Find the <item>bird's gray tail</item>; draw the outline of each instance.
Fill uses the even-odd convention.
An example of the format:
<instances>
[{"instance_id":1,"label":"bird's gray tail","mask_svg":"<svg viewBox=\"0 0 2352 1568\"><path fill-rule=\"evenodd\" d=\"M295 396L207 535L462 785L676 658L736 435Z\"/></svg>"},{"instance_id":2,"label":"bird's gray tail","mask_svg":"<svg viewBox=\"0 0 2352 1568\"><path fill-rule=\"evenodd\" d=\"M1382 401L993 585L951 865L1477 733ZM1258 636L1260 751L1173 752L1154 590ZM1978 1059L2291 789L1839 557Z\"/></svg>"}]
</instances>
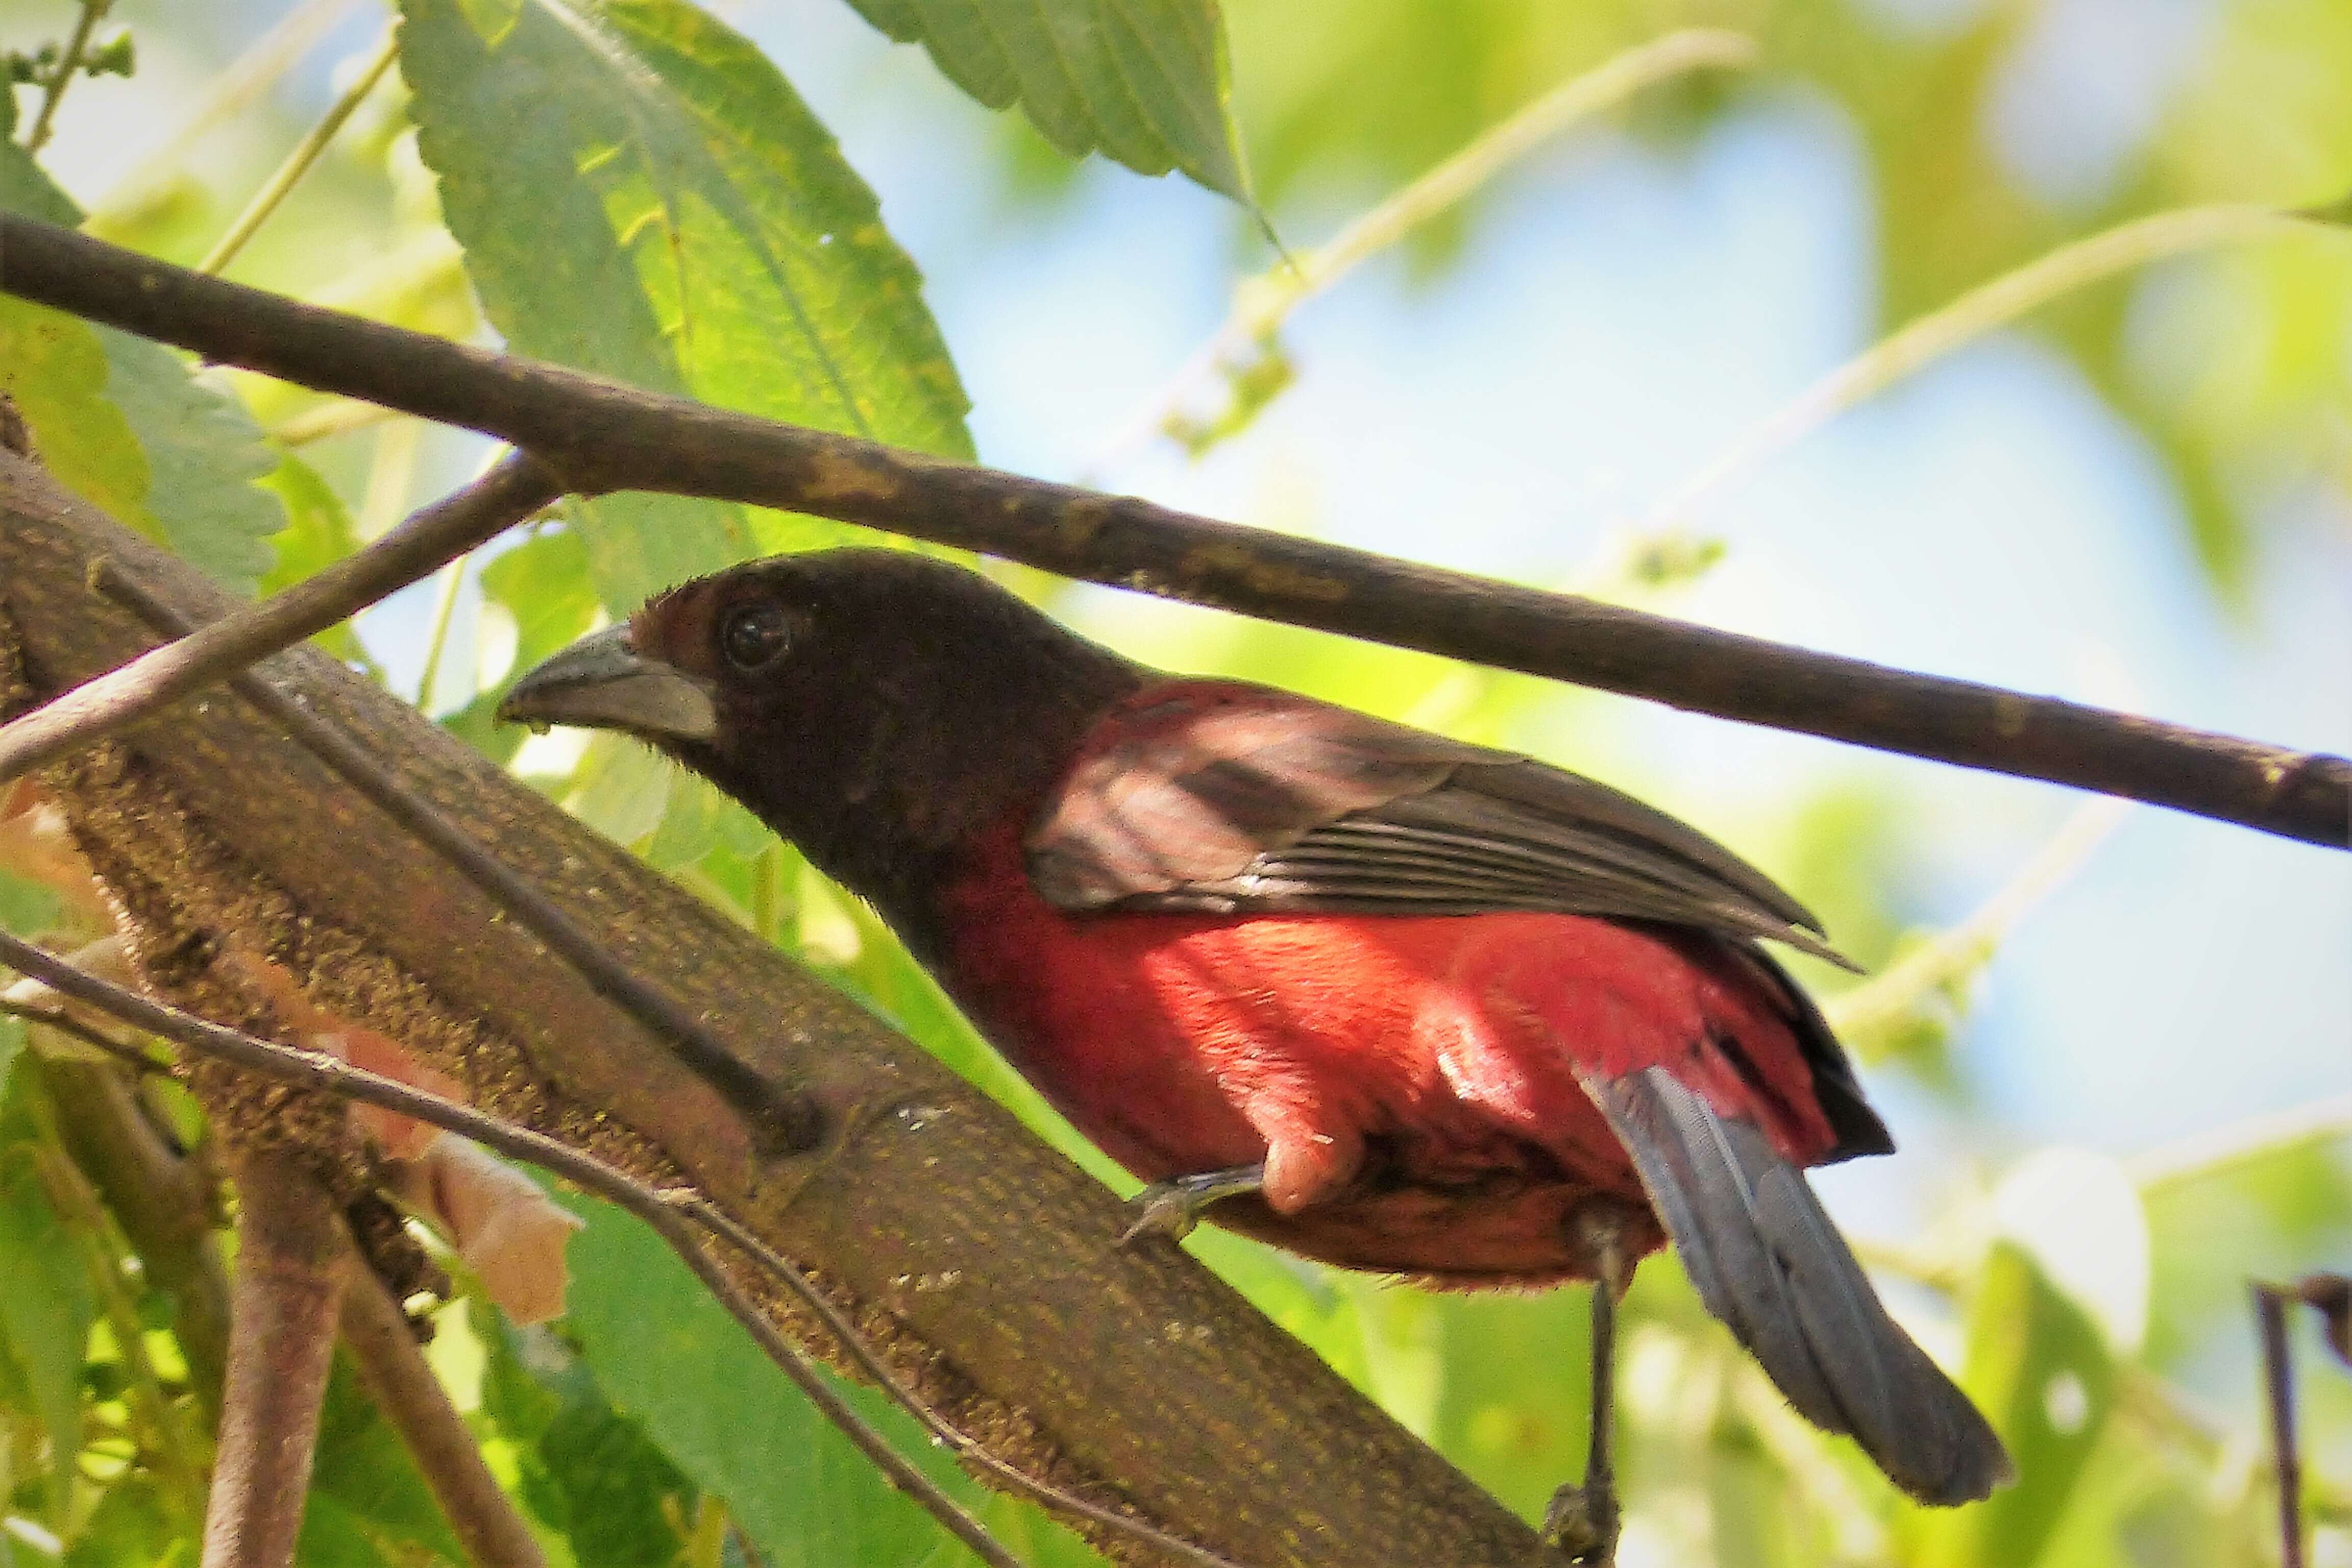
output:
<instances>
[{"instance_id":1,"label":"bird's gray tail","mask_svg":"<svg viewBox=\"0 0 2352 1568\"><path fill-rule=\"evenodd\" d=\"M1983 1416L1887 1313L1799 1169L1780 1155L1759 1127L1722 1115L1662 1067L1622 1076L1588 1086L1633 1158L1638 1173L1704 1303L1752 1353L1794 1407L1825 1431L1851 1435L1897 1485L1922 1502L1952 1505L1982 1499L2015 1477L2009 1455Z\"/></svg>"}]
</instances>

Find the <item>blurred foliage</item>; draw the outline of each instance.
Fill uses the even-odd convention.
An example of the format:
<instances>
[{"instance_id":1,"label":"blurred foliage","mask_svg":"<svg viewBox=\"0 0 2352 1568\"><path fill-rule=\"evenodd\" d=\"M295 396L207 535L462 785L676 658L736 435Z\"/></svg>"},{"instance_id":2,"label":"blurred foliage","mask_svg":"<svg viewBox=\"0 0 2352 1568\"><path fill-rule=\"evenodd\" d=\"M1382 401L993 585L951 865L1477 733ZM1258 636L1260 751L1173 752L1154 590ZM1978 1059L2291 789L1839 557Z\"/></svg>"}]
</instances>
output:
<instances>
[{"instance_id":1,"label":"blurred foliage","mask_svg":"<svg viewBox=\"0 0 2352 1568\"><path fill-rule=\"evenodd\" d=\"M1054 141L1246 191L1234 114L1258 191L1284 224L1314 228L1376 203L1569 77L1675 26L1725 26L1759 40L1754 70L1683 78L1643 94L1625 115L1633 133L1671 150L1743 104L1801 101L1851 126L1875 189L1877 320L1892 327L2077 237L2141 214L2213 201L2320 205L2352 186L2352 10L2340 0L2238 0L2204 8L2145 128L2105 164L2057 177L2005 119L2020 94L2067 92L2066 0L1899 5L1893 0L1226 0L1231 58L1206 0L1058 0L971 8L1020 22L997 43L928 5L856 0L877 26L925 43L946 79L995 106L1018 101ZM1948 1047L1977 976L1966 964L1894 1008L1862 1053L1945 1108L1967 1153L1913 1237L1873 1250L1902 1313L1993 1414L2021 1461L2021 1484L1985 1508L1936 1515L1904 1503L1854 1451L1799 1422L1662 1258L1630 1297L1622 1372L1629 1563L1932 1564L1938 1568L2151 1568L2273 1558L2242 1279L2293 1277L2352 1252L2352 1172L2339 1140L2304 1136L2147 1173L2012 1149L1974 1111ZM401 66L236 262L239 278L431 332L487 338L662 390L967 456L961 379L869 193L774 62L733 30L745 7L600 0L557 14L539 0L404 0ZM635 1222L587 1205L566 1321L519 1331L478 1300L437 1313L436 1364L554 1563L949 1563L961 1552L860 1464ZM511 675L675 577L853 531L665 497L580 502L469 563L440 668L412 678L443 723L877 1009L1121 1191L1134 1184L1078 1139L973 1034L872 919L731 805L626 745L501 731L488 716ZM56 1130L42 1052L0 1021L0 1563L192 1563L208 1447L168 1300L95 1205ZM239 588L281 586L338 558L480 451L254 377L226 389L167 353L0 299L0 376L61 479ZM2316 232L2100 282L2030 321L2161 454L2192 522L2187 545L2224 599L2240 595L2283 500L2352 497L2352 267L2338 238ZM1587 1330L1582 1295L1434 1296L1318 1268L1211 1230L1190 1244L1276 1321L1530 1517L1583 1458ZM1675 806L1678 782L1591 696L1292 630L1171 611L1133 616L1122 640L1143 658L1256 677L1603 773ZM1926 943L1900 851L1904 807L1877 787L1841 782L1726 826L1872 966ZM17 144L0 145L0 200L184 262L199 257L301 128L252 98L232 156L168 142L110 189L58 191ZM446 1525L379 1417L337 1374L302 1560L407 1568L457 1559ZM2314 1513L2329 1563L2352 1562L2352 1383L2311 1358L2304 1386ZM863 1389L859 1408L1038 1565L1094 1561L1030 1506L984 1495ZM1632 541L1578 585L1625 601L1669 602L1721 552L1703 535ZM1424 276L1481 242L1481 203L1509 194L1509 174L1400 239ZM22 78L54 69L77 8L55 0L0 17ZM1317 371L1273 342L1236 393L1249 414ZM158 0L123 0L118 13L185 58L198 24ZM1067 80L1046 70L1051 37L1092 9L1113 20ZM0 872L0 920L38 932L64 919L54 898ZM381 679L414 648L341 628L325 644ZM1034 178L1039 142L1008 135L1007 187L1074 195L1081 184ZM214 84L134 78L173 121ZM2054 1206L2105 1216L2088 1239L2043 1222ZM1191 433L1197 446L1245 437L1246 416ZM47 86L16 89L20 130ZM1135 74L1154 40L1163 78Z\"/></svg>"},{"instance_id":2,"label":"blurred foliage","mask_svg":"<svg viewBox=\"0 0 2352 1568\"><path fill-rule=\"evenodd\" d=\"M2056 194L2035 189L2030 157L1999 135L2000 113L2017 93L2062 94L2100 65L2078 5L2015 0L1915 6L1880 0L1603 0L1565 6L1547 0L1486 0L1450 6L1416 0L1232 0L1237 100L1260 188L1279 215L1287 202L1366 205L1559 81L1673 26L1719 25L1757 37L1764 60L1746 80L1699 76L1644 100L1634 128L1671 145L1743 94L1811 100L1835 109L1860 139L1876 200L1879 323L1890 329L2075 237L2163 208L2226 201L2296 207L2335 203L2352 186L2352 10L2337 0L2263 0L2200 8L2199 27L2151 128L2112 166ZM2313 482L2352 494L2352 373L2343 349L2352 294L2341 241L2323 234L2094 286L2032 322L2160 452L2188 508L2191 548L2218 589L2242 594L2263 519L2283 492ZM1425 259L1462 242L1475 216L1453 216L1415 240Z\"/></svg>"}]
</instances>

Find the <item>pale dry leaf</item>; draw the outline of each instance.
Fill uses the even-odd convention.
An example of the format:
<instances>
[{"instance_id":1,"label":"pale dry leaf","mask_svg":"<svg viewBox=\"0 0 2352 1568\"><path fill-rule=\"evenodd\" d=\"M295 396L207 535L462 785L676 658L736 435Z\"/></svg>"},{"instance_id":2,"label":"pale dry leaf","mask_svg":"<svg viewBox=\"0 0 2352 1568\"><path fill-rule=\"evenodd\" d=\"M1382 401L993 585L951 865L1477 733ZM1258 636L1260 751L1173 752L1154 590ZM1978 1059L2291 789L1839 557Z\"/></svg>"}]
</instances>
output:
<instances>
[{"instance_id":1,"label":"pale dry leaf","mask_svg":"<svg viewBox=\"0 0 2352 1568\"><path fill-rule=\"evenodd\" d=\"M563 1255L566 1241L583 1223L554 1202L535 1182L479 1147L453 1134L439 1131L419 1156L398 1166L394 1190L446 1235L458 1255L480 1280L485 1293L518 1324L541 1322L562 1315L568 1275Z\"/></svg>"}]
</instances>

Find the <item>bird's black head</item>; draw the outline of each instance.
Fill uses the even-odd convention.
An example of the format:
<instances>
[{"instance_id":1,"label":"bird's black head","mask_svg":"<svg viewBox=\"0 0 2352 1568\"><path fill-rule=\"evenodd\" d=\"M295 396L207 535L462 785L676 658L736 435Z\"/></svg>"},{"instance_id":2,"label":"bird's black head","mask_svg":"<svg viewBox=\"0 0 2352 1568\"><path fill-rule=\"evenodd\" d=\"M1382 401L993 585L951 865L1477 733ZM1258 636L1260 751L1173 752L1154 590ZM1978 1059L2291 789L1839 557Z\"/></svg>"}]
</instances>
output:
<instances>
[{"instance_id":1,"label":"bird's black head","mask_svg":"<svg viewBox=\"0 0 2352 1568\"><path fill-rule=\"evenodd\" d=\"M876 901L896 925L941 873L943 858L1048 786L1097 716L1140 682L1140 668L1068 631L976 573L901 551L846 549L765 559L688 583L648 602L625 626L587 637L524 675L499 708L504 721L613 729L639 736L712 780L856 891Z\"/></svg>"}]
</instances>

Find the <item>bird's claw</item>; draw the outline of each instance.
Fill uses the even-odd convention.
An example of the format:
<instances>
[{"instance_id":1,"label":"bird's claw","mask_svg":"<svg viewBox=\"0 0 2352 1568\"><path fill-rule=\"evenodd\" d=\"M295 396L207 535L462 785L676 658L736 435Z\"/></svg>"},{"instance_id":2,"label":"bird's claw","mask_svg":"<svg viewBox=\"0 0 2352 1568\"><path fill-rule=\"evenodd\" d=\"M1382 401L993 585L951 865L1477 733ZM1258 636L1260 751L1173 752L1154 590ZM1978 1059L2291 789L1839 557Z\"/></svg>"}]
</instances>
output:
<instances>
[{"instance_id":1,"label":"bird's claw","mask_svg":"<svg viewBox=\"0 0 2352 1568\"><path fill-rule=\"evenodd\" d=\"M1158 1235L1178 1243L1192 1230L1205 1209L1224 1199L1259 1191L1264 1183L1265 1168L1262 1163L1215 1170L1155 1182L1146 1187L1128 1204L1134 1219L1119 1239L1124 1247L1145 1236Z\"/></svg>"},{"instance_id":2,"label":"bird's claw","mask_svg":"<svg viewBox=\"0 0 2352 1568\"><path fill-rule=\"evenodd\" d=\"M1542 1530L1543 1540L1562 1551L1572 1562L1592 1568L1612 1568L1622 1520L1613 1488L1561 1487L1549 1504Z\"/></svg>"},{"instance_id":3,"label":"bird's claw","mask_svg":"<svg viewBox=\"0 0 2352 1568\"><path fill-rule=\"evenodd\" d=\"M1149 1236L1163 1236L1171 1243L1181 1242L1197 1226L1200 1205L1197 1200L1173 1184L1156 1184L1139 1194L1127 1206L1134 1217L1118 1240L1123 1247Z\"/></svg>"}]
</instances>

